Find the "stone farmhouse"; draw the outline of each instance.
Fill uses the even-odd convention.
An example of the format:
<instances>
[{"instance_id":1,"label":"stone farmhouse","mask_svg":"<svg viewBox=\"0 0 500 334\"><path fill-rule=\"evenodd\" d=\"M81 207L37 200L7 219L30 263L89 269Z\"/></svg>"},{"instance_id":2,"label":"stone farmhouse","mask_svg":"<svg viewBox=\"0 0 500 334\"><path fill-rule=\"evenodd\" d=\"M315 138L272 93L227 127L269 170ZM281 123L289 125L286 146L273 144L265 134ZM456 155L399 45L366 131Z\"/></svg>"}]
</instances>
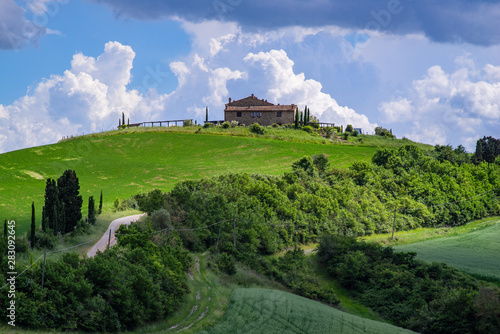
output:
<instances>
[{"instance_id":1,"label":"stone farmhouse","mask_svg":"<svg viewBox=\"0 0 500 334\"><path fill-rule=\"evenodd\" d=\"M275 105L263 99L259 99L252 94L251 96L238 100L233 101L229 97L229 103L225 104L224 115L224 121L237 121L241 124L250 125L254 123L258 123L264 126L271 125L275 123L281 125L294 123L295 119L295 113L297 106L293 104L289 105Z\"/></svg>"}]
</instances>

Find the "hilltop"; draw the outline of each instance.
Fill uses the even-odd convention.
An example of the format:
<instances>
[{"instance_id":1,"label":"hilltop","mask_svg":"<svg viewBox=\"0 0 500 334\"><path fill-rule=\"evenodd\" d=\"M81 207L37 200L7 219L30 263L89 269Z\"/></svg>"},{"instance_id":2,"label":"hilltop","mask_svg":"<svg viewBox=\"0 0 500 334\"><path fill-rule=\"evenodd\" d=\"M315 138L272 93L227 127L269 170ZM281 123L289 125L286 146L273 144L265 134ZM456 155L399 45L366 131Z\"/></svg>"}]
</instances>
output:
<instances>
[{"instance_id":1,"label":"hilltop","mask_svg":"<svg viewBox=\"0 0 500 334\"><path fill-rule=\"evenodd\" d=\"M346 168L355 161L369 161L379 147L395 147L404 145L412 141L361 135L344 140L339 138L327 139L321 136L298 130L267 127L263 136L251 133L248 127L224 128L203 128L194 126L190 127L134 128L87 135L63 140L55 144L31 148L0 154L0 199L0 219L16 219L19 233L27 230L31 212L30 204L34 200L36 208L37 224L40 220L46 178L58 178L66 168L75 170L80 181L81 193L85 202L90 195L96 199L102 189L104 196L104 208L110 209L117 197L120 201L140 192L146 192L155 188L167 191L180 181L207 177L232 172L242 172L278 175L290 169L291 163L301 157L322 153L326 154L334 168ZM432 149L431 145L417 144L426 150Z\"/></svg>"}]
</instances>

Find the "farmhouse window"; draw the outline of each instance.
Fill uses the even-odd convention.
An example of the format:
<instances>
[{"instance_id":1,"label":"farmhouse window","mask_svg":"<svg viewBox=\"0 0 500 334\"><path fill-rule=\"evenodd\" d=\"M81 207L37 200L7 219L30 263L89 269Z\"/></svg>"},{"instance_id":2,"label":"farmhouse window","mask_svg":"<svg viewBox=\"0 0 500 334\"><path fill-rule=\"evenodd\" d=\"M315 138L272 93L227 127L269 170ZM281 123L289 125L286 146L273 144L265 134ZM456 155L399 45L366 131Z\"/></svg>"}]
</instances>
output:
<instances>
[{"instance_id":1,"label":"farmhouse window","mask_svg":"<svg viewBox=\"0 0 500 334\"><path fill-rule=\"evenodd\" d=\"M277 117L282 117L282 112L280 111L277 112Z\"/></svg>"},{"instance_id":2,"label":"farmhouse window","mask_svg":"<svg viewBox=\"0 0 500 334\"><path fill-rule=\"evenodd\" d=\"M237 115L235 116L240 117L242 116L242 113L241 112L237 112Z\"/></svg>"},{"instance_id":3,"label":"farmhouse window","mask_svg":"<svg viewBox=\"0 0 500 334\"><path fill-rule=\"evenodd\" d=\"M251 112L251 117L255 117L255 112Z\"/></svg>"},{"instance_id":4,"label":"farmhouse window","mask_svg":"<svg viewBox=\"0 0 500 334\"><path fill-rule=\"evenodd\" d=\"M262 113L261 112L257 112L257 117L261 117L262 115Z\"/></svg>"}]
</instances>

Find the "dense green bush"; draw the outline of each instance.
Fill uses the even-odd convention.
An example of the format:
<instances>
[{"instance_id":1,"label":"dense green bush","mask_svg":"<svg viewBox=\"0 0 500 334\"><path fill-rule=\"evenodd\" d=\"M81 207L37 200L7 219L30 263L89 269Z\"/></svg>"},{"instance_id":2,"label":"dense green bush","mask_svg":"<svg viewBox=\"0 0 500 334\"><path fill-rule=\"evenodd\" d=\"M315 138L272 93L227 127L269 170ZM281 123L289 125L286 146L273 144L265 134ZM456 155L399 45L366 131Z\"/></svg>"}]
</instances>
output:
<instances>
[{"instance_id":1,"label":"dense green bush","mask_svg":"<svg viewBox=\"0 0 500 334\"><path fill-rule=\"evenodd\" d=\"M353 132L353 126L350 124L348 124L345 129L345 132Z\"/></svg>"},{"instance_id":2,"label":"dense green bush","mask_svg":"<svg viewBox=\"0 0 500 334\"><path fill-rule=\"evenodd\" d=\"M222 125L223 128L226 129L230 128L230 126L231 126L229 122L225 121L227 122L223 122Z\"/></svg>"},{"instance_id":3,"label":"dense green bush","mask_svg":"<svg viewBox=\"0 0 500 334\"><path fill-rule=\"evenodd\" d=\"M303 125L302 130L309 133L313 133L314 132L314 128L312 126L308 125L305 126L304 127Z\"/></svg>"},{"instance_id":4,"label":"dense green bush","mask_svg":"<svg viewBox=\"0 0 500 334\"><path fill-rule=\"evenodd\" d=\"M253 123L250 127L250 131L253 133L259 134L261 135L265 133L265 129L258 123Z\"/></svg>"},{"instance_id":5,"label":"dense green bush","mask_svg":"<svg viewBox=\"0 0 500 334\"><path fill-rule=\"evenodd\" d=\"M158 188L146 194L138 194L133 197L137 202L138 208L142 211L148 213L149 216L155 211L160 209L164 207L166 200L165 195Z\"/></svg>"}]
</instances>

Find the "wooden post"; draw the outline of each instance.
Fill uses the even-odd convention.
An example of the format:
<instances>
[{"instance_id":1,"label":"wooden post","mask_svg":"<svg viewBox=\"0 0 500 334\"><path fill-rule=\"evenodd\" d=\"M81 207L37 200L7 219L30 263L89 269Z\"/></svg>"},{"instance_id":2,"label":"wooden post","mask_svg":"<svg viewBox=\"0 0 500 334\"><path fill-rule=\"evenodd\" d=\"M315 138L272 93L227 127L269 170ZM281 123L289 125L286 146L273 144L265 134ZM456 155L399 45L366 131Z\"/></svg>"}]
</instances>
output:
<instances>
[{"instance_id":1,"label":"wooden post","mask_svg":"<svg viewBox=\"0 0 500 334\"><path fill-rule=\"evenodd\" d=\"M44 257L44 262L43 266L42 279L41 289L43 290L44 282L45 269L46 261L46 252L47 248L45 246Z\"/></svg>"},{"instance_id":2,"label":"wooden post","mask_svg":"<svg viewBox=\"0 0 500 334\"><path fill-rule=\"evenodd\" d=\"M109 254L110 243L111 235L111 228L109 231L108 243L107 252Z\"/></svg>"},{"instance_id":3,"label":"wooden post","mask_svg":"<svg viewBox=\"0 0 500 334\"><path fill-rule=\"evenodd\" d=\"M396 209L394 212L393 226L392 231L392 240L394 240L395 223L396 219Z\"/></svg>"},{"instance_id":4,"label":"wooden post","mask_svg":"<svg viewBox=\"0 0 500 334\"><path fill-rule=\"evenodd\" d=\"M218 251L218 246L220 237L222 222L221 222L219 227L218 238L217 237L216 251Z\"/></svg>"}]
</instances>

